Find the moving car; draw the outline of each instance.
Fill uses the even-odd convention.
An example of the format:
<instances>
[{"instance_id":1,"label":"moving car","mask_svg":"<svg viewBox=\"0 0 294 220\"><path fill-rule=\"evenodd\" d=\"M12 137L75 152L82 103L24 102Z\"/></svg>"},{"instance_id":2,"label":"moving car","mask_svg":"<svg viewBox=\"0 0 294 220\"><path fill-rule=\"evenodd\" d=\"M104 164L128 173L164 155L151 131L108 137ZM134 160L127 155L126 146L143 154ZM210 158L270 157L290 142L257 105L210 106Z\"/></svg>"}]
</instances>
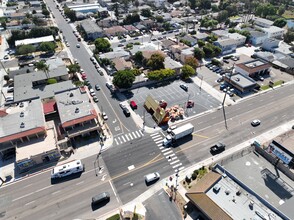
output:
<instances>
[{"instance_id":1,"label":"moving car","mask_svg":"<svg viewBox=\"0 0 294 220\"><path fill-rule=\"evenodd\" d=\"M100 86L97 84L96 83L95 88L98 92L100 90Z\"/></svg>"},{"instance_id":2,"label":"moving car","mask_svg":"<svg viewBox=\"0 0 294 220\"><path fill-rule=\"evenodd\" d=\"M160 174L158 172L154 172L154 173L147 174L145 177L145 182L148 183L158 180L160 178Z\"/></svg>"},{"instance_id":3,"label":"moving car","mask_svg":"<svg viewBox=\"0 0 294 220\"><path fill-rule=\"evenodd\" d=\"M224 151L226 146L225 144L219 142L219 143L216 144L211 147L210 150L211 154L214 154L212 155L220 153Z\"/></svg>"},{"instance_id":4,"label":"moving car","mask_svg":"<svg viewBox=\"0 0 294 220\"><path fill-rule=\"evenodd\" d=\"M184 84L181 84L180 87L181 88L186 91L188 91L188 86Z\"/></svg>"},{"instance_id":5,"label":"moving car","mask_svg":"<svg viewBox=\"0 0 294 220\"><path fill-rule=\"evenodd\" d=\"M251 125L255 127L256 126L260 125L261 121L258 119L256 119L252 121L251 124Z\"/></svg>"},{"instance_id":6,"label":"moving car","mask_svg":"<svg viewBox=\"0 0 294 220\"><path fill-rule=\"evenodd\" d=\"M105 201L109 201L110 199L110 194L108 192L104 192L102 193L92 197L92 204L95 205L99 204L100 203Z\"/></svg>"}]
</instances>

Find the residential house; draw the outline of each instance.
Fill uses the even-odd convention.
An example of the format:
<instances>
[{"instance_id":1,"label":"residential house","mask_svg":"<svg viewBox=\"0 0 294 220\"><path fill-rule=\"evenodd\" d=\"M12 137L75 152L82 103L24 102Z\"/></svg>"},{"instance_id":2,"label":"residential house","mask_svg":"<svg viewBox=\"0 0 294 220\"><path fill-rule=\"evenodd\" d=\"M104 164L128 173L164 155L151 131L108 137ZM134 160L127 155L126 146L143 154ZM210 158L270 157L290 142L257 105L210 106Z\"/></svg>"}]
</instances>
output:
<instances>
[{"instance_id":1,"label":"residential house","mask_svg":"<svg viewBox=\"0 0 294 220\"><path fill-rule=\"evenodd\" d=\"M222 38L224 39L219 39L213 43L215 45L221 48L222 52L221 50L222 55L228 54L230 53L234 53L236 50L238 42L232 39L226 38Z\"/></svg>"},{"instance_id":2,"label":"residential house","mask_svg":"<svg viewBox=\"0 0 294 220\"><path fill-rule=\"evenodd\" d=\"M32 45L36 47L37 47L41 44L39 43L46 42L54 42L54 38L53 35L49 35L51 36L47 36L35 38L31 38L20 40L16 40L15 43L16 48L17 46L26 45Z\"/></svg>"},{"instance_id":3,"label":"residential house","mask_svg":"<svg viewBox=\"0 0 294 220\"><path fill-rule=\"evenodd\" d=\"M156 51L161 49L160 45L156 45L152 43L154 42L150 43L145 43L142 45L133 45L133 47L130 51L130 52L132 56L138 52L139 51L143 51L141 52L148 51Z\"/></svg>"},{"instance_id":4,"label":"residential house","mask_svg":"<svg viewBox=\"0 0 294 220\"><path fill-rule=\"evenodd\" d=\"M290 49L293 47L288 44L282 41L280 42L278 47L274 49L274 52L276 56L280 56L280 58L288 56L293 56L293 54L294 54L292 50Z\"/></svg>"},{"instance_id":5,"label":"residential house","mask_svg":"<svg viewBox=\"0 0 294 220\"><path fill-rule=\"evenodd\" d=\"M266 28L262 28L263 32L266 33L268 38L271 38L282 39L283 36L285 32L286 31L282 28L281 28L274 26L273 26Z\"/></svg>"},{"instance_id":6,"label":"residential house","mask_svg":"<svg viewBox=\"0 0 294 220\"><path fill-rule=\"evenodd\" d=\"M112 26L114 27L106 28L104 30L104 34L109 37L112 36L127 34L129 32L126 29L121 26Z\"/></svg>"},{"instance_id":7,"label":"residential house","mask_svg":"<svg viewBox=\"0 0 294 220\"><path fill-rule=\"evenodd\" d=\"M163 18L164 22L167 22L171 21L172 17L171 17L170 13L163 13L158 16L161 16Z\"/></svg>"},{"instance_id":8,"label":"residential house","mask_svg":"<svg viewBox=\"0 0 294 220\"><path fill-rule=\"evenodd\" d=\"M268 28L272 26L274 22L267 19L262 18L258 17L255 17L253 20L254 24L261 27Z\"/></svg>"},{"instance_id":9,"label":"residential house","mask_svg":"<svg viewBox=\"0 0 294 220\"><path fill-rule=\"evenodd\" d=\"M127 51L126 51L122 50L124 51L120 51L114 52L114 51L101 54L102 55L99 55L101 59L107 59L112 60L116 58L125 58L123 59L128 60L130 57L130 53Z\"/></svg>"},{"instance_id":10,"label":"residential house","mask_svg":"<svg viewBox=\"0 0 294 220\"><path fill-rule=\"evenodd\" d=\"M123 26L128 32L129 33L134 33L139 31L135 26L131 25L125 25Z\"/></svg>"},{"instance_id":11,"label":"residential house","mask_svg":"<svg viewBox=\"0 0 294 220\"><path fill-rule=\"evenodd\" d=\"M280 42L281 41L273 38L268 38L264 40L262 44L262 48L265 50L269 51L273 51L273 49L278 47Z\"/></svg>"},{"instance_id":12,"label":"residential house","mask_svg":"<svg viewBox=\"0 0 294 220\"><path fill-rule=\"evenodd\" d=\"M221 38L226 36L230 33L229 32L228 30L216 30L212 31L212 33L213 34L218 37Z\"/></svg>"},{"instance_id":13,"label":"residential house","mask_svg":"<svg viewBox=\"0 0 294 220\"><path fill-rule=\"evenodd\" d=\"M285 57L285 58L280 59L277 61L283 65L280 65L281 68L280 69L284 71L290 73L288 74L294 75L294 58L289 57Z\"/></svg>"},{"instance_id":14,"label":"residential house","mask_svg":"<svg viewBox=\"0 0 294 220\"><path fill-rule=\"evenodd\" d=\"M161 42L162 49L165 50L170 50L172 45L176 45L177 43L169 39L163 39Z\"/></svg>"},{"instance_id":15,"label":"residential house","mask_svg":"<svg viewBox=\"0 0 294 220\"><path fill-rule=\"evenodd\" d=\"M101 20L100 19L97 23L102 29L106 28L110 28L110 27L118 25L118 22L116 18L108 17L106 18L105 18Z\"/></svg>"},{"instance_id":16,"label":"residential house","mask_svg":"<svg viewBox=\"0 0 294 220\"><path fill-rule=\"evenodd\" d=\"M193 36L189 35L186 35L182 37L179 37L180 41L181 42L189 46L193 46L192 47L196 45L197 43L197 38L196 40Z\"/></svg>"},{"instance_id":17,"label":"residential house","mask_svg":"<svg viewBox=\"0 0 294 220\"><path fill-rule=\"evenodd\" d=\"M265 39L269 38L266 36L268 35L264 33L259 31L250 31L250 35L251 35L249 39L249 41L252 45L257 46L262 44L265 40Z\"/></svg>"},{"instance_id":18,"label":"residential house","mask_svg":"<svg viewBox=\"0 0 294 220\"><path fill-rule=\"evenodd\" d=\"M167 1L165 0L147 0L146 3L148 5L155 6L155 8L159 8L163 7L165 2Z\"/></svg>"},{"instance_id":19,"label":"residential house","mask_svg":"<svg viewBox=\"0 0 294 220\"><path fill-rule=\"evenodd\" d=\"M97 3L91 4L76 4L66 3L65 5L70 9L76 12L77 12L85 14L90 13L88 12L97 13L99 9L100 8L101 8L100 4L95 4Z\"/></svg>"},{"instance_id":20,"label":"residential house","mask_svg":"<svg viewBox=\"0 0 294 220\"><path fill-rule=\"evenodd\" d=\"M14 20L24 20L22 19L26 18L26 14L25 13L21 13L15 12L17 13L13 13L9 16L7 16L9 19Z\"/></svg>"},{"instance_id":21,"label":"residential house","mask_svg":"<svg viewBox=\"0 0 294 220\"><path fill-rule=\"evenodd\" d=\"M253 54L252 57L257 58L259 58L268 62L273 62L275 59L274 55L272 54L274 53L268 52L257 52Z\"/></svg>"},{"instance_id":22,"label":"residential house","mask_svg":"<svg viewBox=\"0 0 294 220\"><path fill-rule=\"evenodd\" d=\"M177 74L180 74L181 70L181 68L184 66L179 62L174 60L168 56L166 56L164 62L164 66L166 69L170 69L175 70L176 75Z\"/></svg>"},{"instance_id":23,"label":"residential house","mask_svg":"<svg viewBox=\"0 0 294 220\"><path fill-rule=\"evenodd\" d=\"M180 61L181 57L181 53L183 49L184 50L188 48L190 48L190 47L182 43L178 43L180 44L172 45L171 46L171 57L178 61Z\"/></svg>"},{"instance_id":24,"label":"residential house","mask_svg":"<svg viewBox=\"0 0 294 220\"><path fill-rule=\"evenodd\" d=\"M157 25L156 21L149 19L147 19L142 21L141 20L140 24L143 25L148 29L156 27Z\"/></svg>"},{"instance_id":25,"label":"residential house","mask_svg":"<svg viewBox=\"0 0 294 220\"><path fill-rule=\"evenodd\" d=\"M246 37L238 33L229 33L225 36L236 41L237 43L237 47L242 46L244 45L246 41Z\"/></svg>"},{"instance_id":26,"label":"residential house","mask_svg":"<svg viewBox=\"0 0 294 220\"><path fill-rule=\"evenodd\" d=\"M80 27L82 28L86 35L86 39L89 40L95 40L96 38L100 38L104 36L104 32L103 31L95 22L90 19L87 19L80 22Z\"/></svg>"},{"instance_id":27,"label":"residential house","mask_svg":"<svg viewBox=\"0 0 294 220\"><path fill-rule=\"evenodd\" d=\"M202 40L205 41L209 35L205 33L199 32L198 31L194 37L198 40Z\"/></svg>"},{"instance_id":28,"label":"residential house","mask_svg":"<svg viewBox=\"0 0 294 220\"><path fill-rule=\"evenodd\" d=\"M108 7L101 7L99 8L98 9L98 13L101 18L107 18L109 16L109 12L107 8Z\"/></svg>"},{"instance_id":29,"label":"residential house","mask_svg":"<svg viewBox=\"0 0 294 220\"><path fill-rule=\"evenodd\" d=\"M235 67L235 71L242 74L253 78L258 76L267 74L269 73L271 68L271 64L270 63L260 59L255 59L245 62L236 64Z\"/></svg>"},{"instance_id":30,"label":"residential house","mask_svg":"<svg viewBox=\"0 0 294 220\"><path fill-rule=\"evenodd\" d=\"M192 47L193 48L188 48L181 51L180 57L180 61L183 63L185 63L188 58L194 57L194 48Z\"/></svg>"},{"instance_id":31,"label":"residential house","mask_svg":"<svg viewBox=\"0 0 294 220\"><path fill-rule=\"evenodd\" d=\"M113 64L114 62L114 66L116 70L117 71L129 69L132 69L132 62L128 61L127 61L123 58L114 58L115 59L112 59Z\"/></svg>"},{"instance_id":32,"label":"residential house","mask_svg":"<svg viewBox=\"0 0 294 220\"><path fill-rule=\"evenodd\" d=\"M39 1L30 1L29 3L31 7L41 7L41 2Z\"/></svg>"},{"instance_id":33,"label":"residential house","mask_svg":"<svg viewBox=\"0 0 294 220\"><path fill-rule=\"evenodd\" d=\"M142 51L142 54L145 60L146 60L150 59L153 54L159 54L163 56L163 57L167 57L167 55L163 52L160 50L144 50L146 51Z\"/></svg>"}]
</instances>

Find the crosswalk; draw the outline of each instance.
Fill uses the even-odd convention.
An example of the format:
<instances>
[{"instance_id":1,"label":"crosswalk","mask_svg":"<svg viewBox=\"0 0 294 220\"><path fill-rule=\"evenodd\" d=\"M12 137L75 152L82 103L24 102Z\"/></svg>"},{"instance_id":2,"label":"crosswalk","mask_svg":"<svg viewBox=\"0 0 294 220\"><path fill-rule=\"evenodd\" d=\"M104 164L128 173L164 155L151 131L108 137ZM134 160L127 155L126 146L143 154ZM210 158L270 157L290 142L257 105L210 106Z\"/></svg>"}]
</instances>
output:
<instances>
[{"instance_id":1,"label":"crosswalk","mask_svg":"<svg viewBox=\"0 0 294 220\"><path fill-rule=\"evenodd\" d=\"M123 134L114 138L114 143L115 141L116 145L119 145L133 140L144 136L144 132L143 134L142 130L138 130L136 131L130 132L126 134Z\"/></svg>"},{"instance_id":2,"label":"crosswalk","mask_svg":"<svg viewBox=\"0 0 294 220\"><path fill-rule=\"evenodd\" d=\"M168 148L163 146L162 143L164 137L158 132L150 135L153 140L157 146L158 146L161 151L162 155L165 157L176 173L183 169L185 168L173 151L173 149L172 148Z\"/></svg>"}]
</instances>

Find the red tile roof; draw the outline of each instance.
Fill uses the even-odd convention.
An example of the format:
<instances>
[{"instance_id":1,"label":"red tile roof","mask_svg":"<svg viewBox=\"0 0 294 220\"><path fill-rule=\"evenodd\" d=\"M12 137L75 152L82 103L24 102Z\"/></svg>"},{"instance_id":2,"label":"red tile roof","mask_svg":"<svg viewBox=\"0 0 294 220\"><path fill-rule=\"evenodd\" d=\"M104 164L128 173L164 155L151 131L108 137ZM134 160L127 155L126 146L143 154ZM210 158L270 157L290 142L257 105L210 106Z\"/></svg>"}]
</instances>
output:
<instances>
[{"instance_id":1,"label":"red tile roof","mask_svg":"<svg viewBox=\"0 0 294 220\"><path fill-rule=\"evenodd\" d=\"M45 115L48 114L52 113L56 111L56 102L54 101L50 101L52 102L43 103L43 111Z\"/></svg>"},{"instance_id":2,"label":"red tile roof","mask_svg":"<svg viewBox=\"0 0 294 220\"><path fill-rule=\"evenodd\" d=\"M76 124L77 124L88 121L92 120L96 118L97 118L97 114L95 110L94 109L90 111L91 113L92 114L84 117L83 117L68 121L62 124L63 129L64 128L75 125Z\"/></svg>"},{"instance_id":3,"label":"red tile roof","mask_svg":"<svg viewBox=\"0 0 294 220\"><path fill-rule=\"evenodd\" d=\"M0 138L0 143L2 143L18 139L20 139L20 138L32 135L42 132L45 132L45 127L38 127L36 128L22 132L15 134L14 134Z\"/></svg>"}]
</instances>

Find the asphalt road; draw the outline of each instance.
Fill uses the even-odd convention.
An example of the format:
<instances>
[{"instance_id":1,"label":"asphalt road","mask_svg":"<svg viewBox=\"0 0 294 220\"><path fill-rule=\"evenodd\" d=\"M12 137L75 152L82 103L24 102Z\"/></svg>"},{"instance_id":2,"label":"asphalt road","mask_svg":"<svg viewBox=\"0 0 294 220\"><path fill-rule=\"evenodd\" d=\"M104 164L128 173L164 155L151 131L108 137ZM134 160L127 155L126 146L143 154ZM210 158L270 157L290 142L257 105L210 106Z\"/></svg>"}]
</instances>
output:
<instances>
[{"instance_id":1,"label":"asphalt road","mask_svg":"<svg viewBox=\"0 0 294 220\"><path fill-rule=\"evenodd\" d=\"M119 106L119 102L124 100L118 100L117 96L113 96L110 92L105 85L107 80L104 76L100 76L94 66L90 60L90 56L82 43L78 42L77 39L73 33L73 29L65 20L57 9L55 3L51 0L46 0L47 4L50 8L55 17L55 20L63 35L69 43L70 45L69 49L75 59L77 59L81 67L85 72L89 81L91 82L92 86L99 84L102 90L95 92L99 100L97 104L99 108L106 112L109 118L108 123L107 123L114 136L131 130L136 126L134 122L130 118L126 118ZM80 44L80 48L75 47L78 43Z\"/></svg>"},{"instance_id":2,"label":"asphalt road","mask_svg":"<svg viewBox=\"0 0 294 220\"><path fill-rule=\"evenodd\" d=\"M175 173L175 171L166 156L149 135L146 135L130 144L130 143L113 147L102 153L99 163L104 168L100 174L94 164L96 156L87 158L83 161L87 170L78 178L51 185L50 175L48 171L12 184L0 189L0 212L3 219L12 219L16 218L23 219L59 219L88 218L104 214L118 206L132 200L152 186L145 185L144 175L158 170L161 175L161 179ZM228 131L225 127L222 110L220 110L189 120L195 127L195 133L192 140L186 143L186 139L172 150L185 168L210 156L209 147L217 141L224 141L229 149L239 143L254 137L272 128L294 119L294 88L292 84L279 89L247 99L235 105L226 108ZM108 190L111 194L111 202L93 211L90 204L91 195ZM261 120L261 125L257 127L251 127L250 121L257 118Z\"/></svg>"}]
</instances>

